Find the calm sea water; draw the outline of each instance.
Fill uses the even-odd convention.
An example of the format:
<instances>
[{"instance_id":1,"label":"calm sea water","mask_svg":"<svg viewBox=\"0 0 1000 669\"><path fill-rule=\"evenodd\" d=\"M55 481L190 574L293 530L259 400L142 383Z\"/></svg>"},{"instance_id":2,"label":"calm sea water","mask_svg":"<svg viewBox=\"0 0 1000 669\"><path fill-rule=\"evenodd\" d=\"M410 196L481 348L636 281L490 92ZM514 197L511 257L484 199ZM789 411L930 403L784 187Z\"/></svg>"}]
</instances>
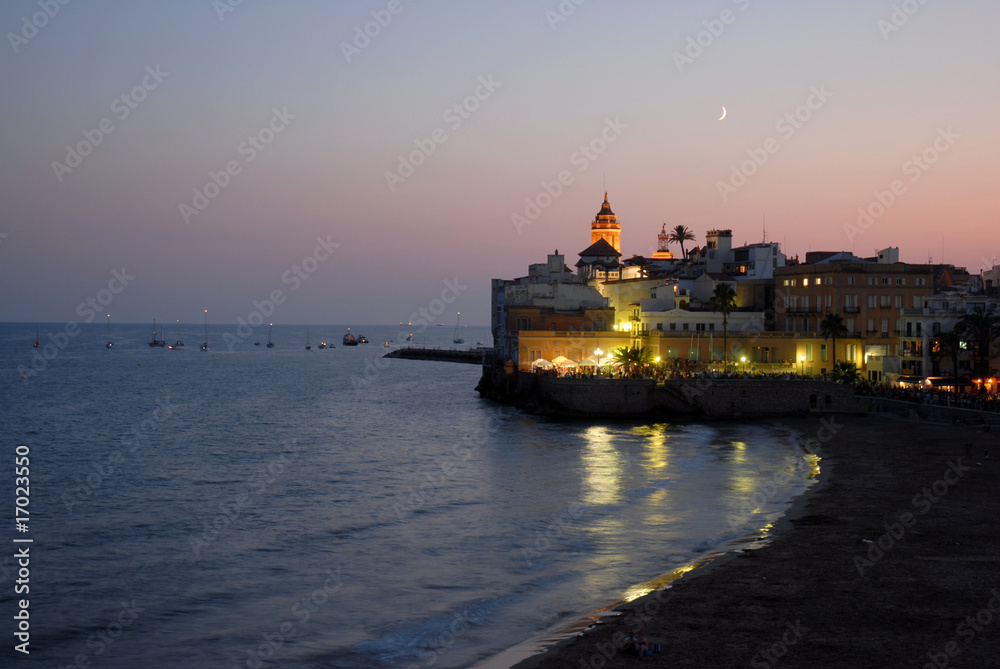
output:
<instances>
[{"instance_id":1,"label":"calm sea water","mask_svg":"<svg viewBox=\"0 0 1000 669\"><path fill-rule=\"evenodd\" d=\"M13 514L13 461L17 444L31 448L30 532L20 535L8 518L0 577L0 607L8 629L15 607L12 539L30 536L31 659L40 666L147 667L465 667L569 618L618 602L637 584L671 571L771 522L806 485L813 464L796 445L796 436L774 426L559 421L527 416L480 399L473 390L480 372L474 365L383 359L383 341L399 339L400 327L360 327L373 343L348 349L339 343L345 327L312 326L310 343L335 342L336 349L305 351L305 327L275 327L273 349L264 348L265 330L230 352L212 327L209 353L198 351L203 327L185 325L186 350L149 348L147 326L113 326L114 349L105 349L105 326L87 326L63 348L33 349L34 325L4 324L0 326L1 385L5 504ZM414 335L414 344L451 347L452 327L433 327ZM488 328L463 328L466 345L491 344ZM37 374L22 380L17 368L32 369L34 353L51 355ZM43 344L63 326L41 325ZM9 632L2 656L14 656Z\"/></svg>"}]
</instances>

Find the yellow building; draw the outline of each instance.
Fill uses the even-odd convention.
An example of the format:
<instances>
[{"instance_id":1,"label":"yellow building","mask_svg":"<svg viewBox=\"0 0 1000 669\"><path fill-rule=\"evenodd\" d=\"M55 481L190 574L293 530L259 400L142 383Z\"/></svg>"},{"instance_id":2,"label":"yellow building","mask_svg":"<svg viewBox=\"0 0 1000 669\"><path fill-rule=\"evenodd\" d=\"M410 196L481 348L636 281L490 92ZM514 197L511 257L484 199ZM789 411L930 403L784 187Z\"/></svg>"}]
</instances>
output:
<instances>
[{"instance_id":1,"label":"yellow building","mask_svg":"<svg viewBox=\"0 0 1000 669\"><path fill-rule=\"evenodd\" d=\"M620 240L621 230L621 226L618 218L611 209L606 191L604 201L600 210L591 225L592 236L591 243L593 244L602 239L606 240L614 249L616 252L621 253L621 245Z\"/></svg>"}]
</instances>

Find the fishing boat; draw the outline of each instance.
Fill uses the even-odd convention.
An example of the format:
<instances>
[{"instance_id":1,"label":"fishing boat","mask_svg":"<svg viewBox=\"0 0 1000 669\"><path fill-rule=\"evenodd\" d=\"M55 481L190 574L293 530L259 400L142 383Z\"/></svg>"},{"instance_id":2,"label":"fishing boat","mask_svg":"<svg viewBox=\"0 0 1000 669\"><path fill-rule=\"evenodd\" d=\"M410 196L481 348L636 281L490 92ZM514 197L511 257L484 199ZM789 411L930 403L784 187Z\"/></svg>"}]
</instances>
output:
<instances>
[{"instance_id":1,"label":"fishing boat","mask_svg":"<svg viewBox=\"0 0 1000 669\"><path fill-rule=\"evenodd\" d=\"M343 340L343 345L348 346L357 346L358 342L354 335L351 332L349 327L348 332L344 335Z\"/></svg>"},{"instance_id":2,"label":"fishing boat","mask_svg":"<svg viewBox=\"0 0 1000 669\"><path fill-rule=\"evenodd\" d=\"M208 336L208 329L207 308L204 313L205 313L205 332L204 336L205 338L203 343L200 348L201 351L209 351Z\"/></svg>"},{"instance_id":3,"label":"fishing boat","mask_svg":"<svg viewBox=\"0 0 1000 669\"><path fill-rule=\"evenodd\" d=\"M177 339L174 344L169 346L169 349L173 350L176 349L181 349L185 348L185 343L181 340L179 320L177 320Z\"/></svg>"},{"instance_id":4,"label":"fishing boat","mask_svg":"<svg viewBox=\"0 0 1000 669\"><path fill-rule=\"evenodd\" d=\"M110 313L107 316L107 337L106 348L113 348L115 345L110 336Z\"/></svg>"},{"instance_id":5,"label":"fishing boat","mask_svg":"<svg viewBox=\"0 0 1000 669\"><path fill-rule=\"evenodd\" d=\"M327 348L327 344L325 342L321 342L318 346L317 348L320 349L325 349Z\"/></svg>"},{"instance_id":6,"label":"fishing boat","mask_svg":"<svg viewBox=\"0 0 1000 669\"><path fill-rule=\"evenodd\" d=\"M464 338L459 337L460 317L460 313L459 311L457 316L455 329L453 337L453 344L461 344L465 342Z\"/></svg>"},{"instance_id":7,"label":"fishing boat","mask_svg":"<svg viewBox=\"0 0 1000 669\"><path fill-rule=\"evenodd\" d=\"M306 343L305 350L310 351L313 349L309 343L309 331L307 327L306 339Z\"/></svg>"},{"instance_id":8,"label":"fishing boat","mask_svg":"<svg viewBox=\"0 0 1000 669\"><path fill-rule=\"evenodd\" d=\"M268 337L266 345L267 348L272 348L274 347L274 343L271 338L271 331L273 327L273 323L272 323L270 324L269 325L269 330Z\"/></svg>"},{"instance_id":9,"label":"fishing boat","mask_svg":"<svg viewBox=\"0 0 1000 669\"><path fill-rule=\"evenodd\" d=\"M38 328L36 325L36 340L33 345L34 348L38 348L41 346L40 344Z\"/></svg>"},{"instance_id":10,"label":"fishing boat","mask_svg":"<svg viewBox=\"0 0 1000 669\"><path fill-rule=\"evenodd\" d=\"M406 337L406 341L413 341L413 334L411 333Z\"/></svg>"},{"instance_id":11,"label":"fishing boat","mask_svg":"<svg viewBox=\"0 0 1000 669\"><path fill-rule=\"evenodd\" d=\"M361 334L360 334L358 338L358 342L361 344L365 344L369 343L369 342L363 333Z\"/></svg>"},{"instance_id":12,"label":"fishing boat","mask_svg":"<svg viewBox=\"0 0 1000 669\"><path fill-rule=\"evenodd\" d=\"M154 317L153 323L153 327L150 340L147 342L149 346L154 347L166 347L166 342L161 331L159 339L157 339L156 323Z\"/></svg>"}]
</instances>

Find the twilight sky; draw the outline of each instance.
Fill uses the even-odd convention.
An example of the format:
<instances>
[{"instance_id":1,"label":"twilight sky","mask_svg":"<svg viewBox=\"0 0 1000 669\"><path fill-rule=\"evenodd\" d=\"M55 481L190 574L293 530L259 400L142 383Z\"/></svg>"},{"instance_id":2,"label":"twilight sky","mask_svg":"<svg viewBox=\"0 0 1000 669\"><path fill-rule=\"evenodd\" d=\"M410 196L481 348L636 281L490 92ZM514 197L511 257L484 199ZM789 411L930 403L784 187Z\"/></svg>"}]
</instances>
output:
<instances>
[{"instance_id":1,"label":"twilight sky","mask_svg":"<svg viewBox=\"0 0 1000 669\"><path fill-rule=\"evenodd\" d=\"M589 242L589 224L607 191L621 221L624 256L652 252L661 224L690 226L703 244L706 229L732 228L735 243L761 241L763 226L791 257L812 250L853 250L861 256L893 244L909 262L946 261L978 272L1000 253L995 159L1000 147L999 4L993 1L769 0L660 1L355 2L216 0L68 2L21 0L0 7L3 124L0 128L0 321L81 321L76 305L107 287L115 271L134 276L106 308L117 322L200 322L207 307L214 323L236 323L276 290L284 300L271 318L277 323L394 324L439 297L449 281L460 295L440 321L489 324L489 279L517 277L558 248L571 266Z\"/></svg>"}]
</instances>

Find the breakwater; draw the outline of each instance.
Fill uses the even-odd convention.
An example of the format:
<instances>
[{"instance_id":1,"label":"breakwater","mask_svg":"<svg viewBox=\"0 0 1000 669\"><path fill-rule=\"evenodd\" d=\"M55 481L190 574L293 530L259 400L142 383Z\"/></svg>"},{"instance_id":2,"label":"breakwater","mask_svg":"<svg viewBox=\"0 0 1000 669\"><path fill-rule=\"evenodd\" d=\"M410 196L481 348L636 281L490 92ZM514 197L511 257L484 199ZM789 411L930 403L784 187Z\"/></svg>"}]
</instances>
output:
<instances>
[{"instance_id":1,"label":"breakwater","mask_svg":"<svg viewBox=\"0 0 1000 669\"><path fill-rule=\"evenodd\" d=\"M863 405L859 404L850 385L810 379L720 378L677 379L659 382L649 379L562 378L518 372L504 375L490 374L485 371L477 389L482 396L538 415L612 417L739 419L803 415L816 411L858 411Z\"/></svg>"},{"instance_id":2,"label":"breakwater","mask_svg":"<svg viewBox=\"0 0 1000 669\"><path fill-rule=\"evenodd\" d=\"M478 350L461 350L430 348L405 347L391 351L383 357L388 358L396 358L422 360L443 361L476 364L482 364L483 354Z\"/></svg>"}]
</instances>

